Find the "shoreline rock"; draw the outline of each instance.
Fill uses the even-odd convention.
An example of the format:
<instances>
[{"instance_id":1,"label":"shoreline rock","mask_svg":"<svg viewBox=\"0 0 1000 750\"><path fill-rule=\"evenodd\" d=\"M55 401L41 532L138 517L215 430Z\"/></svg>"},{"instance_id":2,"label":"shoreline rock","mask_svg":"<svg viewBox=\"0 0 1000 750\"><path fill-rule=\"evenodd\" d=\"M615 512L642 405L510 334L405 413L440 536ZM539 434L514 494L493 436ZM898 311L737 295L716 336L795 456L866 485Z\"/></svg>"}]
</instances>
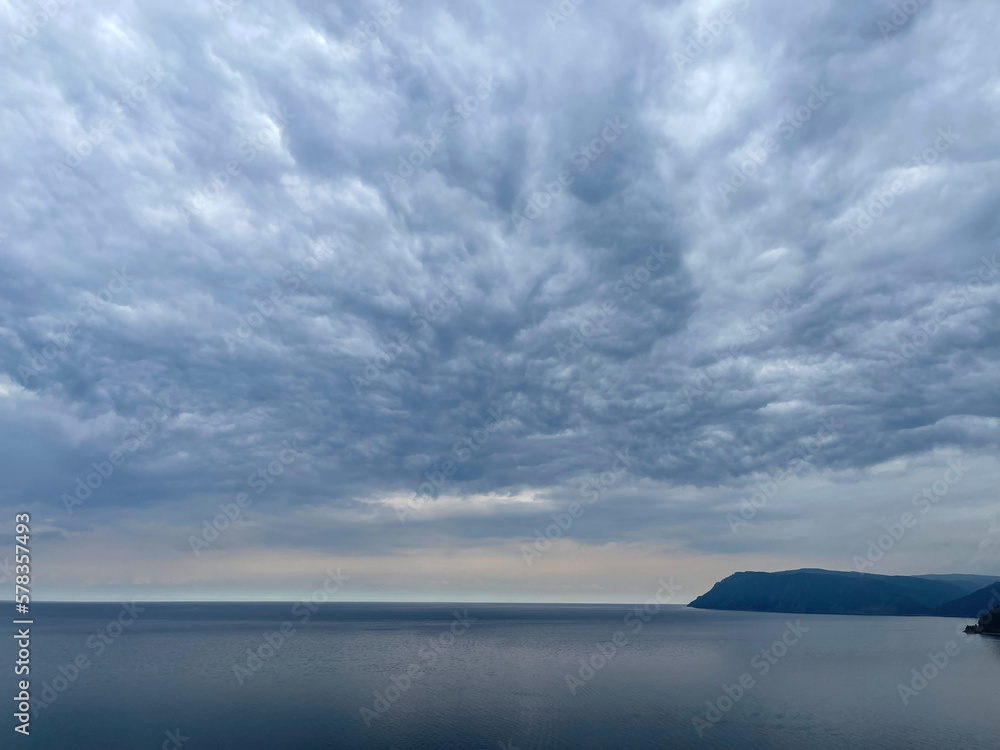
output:
<instances>
[{"instance_id":1,"label":"shoreline rock","mask_svg":"<svg viewBox=\"0 0 1000 750\"><path fill-rule=\"evenodd\" d=\"M992 609L981 617L975 624L966 626L965 631L966 634L977 634L1000 635L1000 605Z\"/></svg>"}]
</instances>

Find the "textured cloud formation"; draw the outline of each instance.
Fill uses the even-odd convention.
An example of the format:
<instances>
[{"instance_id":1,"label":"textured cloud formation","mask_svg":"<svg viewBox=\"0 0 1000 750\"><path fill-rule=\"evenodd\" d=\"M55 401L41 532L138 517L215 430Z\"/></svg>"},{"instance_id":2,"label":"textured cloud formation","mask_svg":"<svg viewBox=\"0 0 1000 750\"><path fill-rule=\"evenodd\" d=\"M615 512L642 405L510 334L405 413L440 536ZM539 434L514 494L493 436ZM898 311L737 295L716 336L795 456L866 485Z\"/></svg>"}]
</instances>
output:
<instances>
[{"instance_id":1,"label":"textured cloud formation","mask_svg":"<svg viewBox=\"0 0 1000 750\"><path fill-rule=\"evenodd\" d=\"M97 596L137 590L170 597L312 589L328 563L352 567L355 597L627 599L655 589L657 576L673 575L691 597L735 568L846 567L908 509L920 520L875 563L874 572L994 572L1000 414L1000 281L998 8L988 4L832 2L796 6L768 1L629 3L336 3L144 2L105 7L20 0L3 5L6 50L1 76L0 409L5 513L32 512L40 592L55 596Z\"/></svg>"}]
</instances>

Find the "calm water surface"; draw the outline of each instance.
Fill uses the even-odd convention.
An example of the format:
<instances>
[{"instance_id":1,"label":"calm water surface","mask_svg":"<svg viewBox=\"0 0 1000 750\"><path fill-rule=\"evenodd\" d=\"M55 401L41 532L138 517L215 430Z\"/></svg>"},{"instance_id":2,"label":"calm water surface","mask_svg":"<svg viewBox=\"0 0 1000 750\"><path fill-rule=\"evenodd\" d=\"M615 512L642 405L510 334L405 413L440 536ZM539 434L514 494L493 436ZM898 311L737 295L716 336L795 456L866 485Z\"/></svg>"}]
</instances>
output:
<instances>
[{"instance_id":1,"label":"calm water surface","mask_svg":"<svg viewBox=\"0 0 1000 750\"><path fill-rule=\"evenodd\" d=\"M373 749L738 748L964 749L1000 747L1000 639L959 634L957 619L791 615L704 611L668 605L645 622L626 606L324 604L303 623L306 610L287 604L140 604L134 620L120 605L34 604L32 695L51 702L36 708L29 739L3 729L0 747L64 750L131 750L171 748L178 730L185 750ZM948 647L954 655L904 704L898 689ZM10 659L2 677L13 693ZM692 722L701 716L701 737Z\"/></svg>"}]
</instances>

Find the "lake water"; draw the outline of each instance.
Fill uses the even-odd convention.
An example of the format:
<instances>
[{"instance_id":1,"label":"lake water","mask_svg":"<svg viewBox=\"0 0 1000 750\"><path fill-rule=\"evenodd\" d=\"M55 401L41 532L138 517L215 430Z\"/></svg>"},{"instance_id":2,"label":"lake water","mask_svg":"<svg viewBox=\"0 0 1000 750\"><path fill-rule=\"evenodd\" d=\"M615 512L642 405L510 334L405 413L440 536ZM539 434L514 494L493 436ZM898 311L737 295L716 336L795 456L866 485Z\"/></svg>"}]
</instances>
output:
<instances>
[{"instance_id":1,"label":"lake water","mask_svg":"<svg viewBox=\"0 0 1000 750\"><path fill-rule=\"evenodd\" d=\"M958 633L964 619L826 616L704 611L669 605L654 613L623 606L324 604L315 612L288 604L141 604L133 613L121 605L41 604L33 604L32 694L50 703L36 706L29 739L16 734L10 717L0 747L64 750L212 749L419 749L690 748L929 749L1000 747L1000 639ZM4 681L13 694L11 659L5 659ZM913 692L901 697L900 683Z\"/></svg>"}]
</instances>

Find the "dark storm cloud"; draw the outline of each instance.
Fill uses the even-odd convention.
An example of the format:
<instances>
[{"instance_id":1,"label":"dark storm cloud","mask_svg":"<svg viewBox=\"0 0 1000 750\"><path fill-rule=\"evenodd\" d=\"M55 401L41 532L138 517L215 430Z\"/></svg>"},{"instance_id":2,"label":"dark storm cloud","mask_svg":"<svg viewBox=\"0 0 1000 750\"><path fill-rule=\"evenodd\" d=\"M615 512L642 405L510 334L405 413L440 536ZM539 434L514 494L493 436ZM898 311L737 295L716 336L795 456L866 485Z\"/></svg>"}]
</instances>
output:
<instances>
[{"instance_id":1,"label":"dark storm cloud","mask_svg":"<svg viewBox=\"0 0 1000 750\"><path fill-rule=\"evenodd\" d=\"M706 551L762 549L769 541L734 540L720 519L742 491L833 420L841 426L810 459L811 475L853 477L879 464L941 451L995 454L998 443L998 183L996 8L927 3L901 17L890 3L658 3L555 5L403 2L354 6L264 3L136 3L109 10L64 5L43 25L31 26L28 3L11 14L4 69L0 317L5 506L30 507L66 533L114 525L120 512L148 511L150 521L194 529L242 490L293 439L309 457L270 481L248 515L267 524L220 541L378 551L526 537L628 449L628 476L604 493L572 536L589 541L653 541ZM493 513L397 520L394 508L413 496L494 498ZM345 514L327 525L296 521L295 508L332 509ZM808 519L805 501L768 519ZM421 488L449 460L456 466L445 483ZM493 409L504 425L478 444ZM680 487L703 492L700 502L681 502ZM455 446L470 437L474 450L463 460Z\"/></svg>"}]
</instances>

